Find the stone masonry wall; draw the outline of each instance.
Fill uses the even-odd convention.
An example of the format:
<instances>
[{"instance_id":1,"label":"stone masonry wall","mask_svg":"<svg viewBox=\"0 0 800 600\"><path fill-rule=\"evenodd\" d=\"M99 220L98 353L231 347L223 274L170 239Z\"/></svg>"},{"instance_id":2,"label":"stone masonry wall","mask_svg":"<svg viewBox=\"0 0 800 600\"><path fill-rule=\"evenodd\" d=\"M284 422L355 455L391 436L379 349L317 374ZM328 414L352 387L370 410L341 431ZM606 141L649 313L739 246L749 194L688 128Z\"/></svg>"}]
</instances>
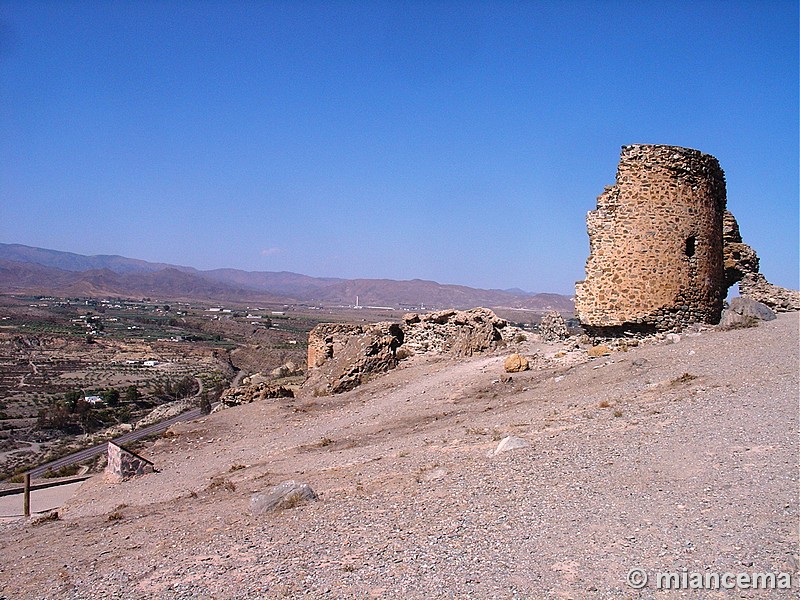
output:
<instances>
[{"instance_id":1,"label":"stone masonry wall","mask_svg":"<svg viewBox=\"0 0 800 600\"><path fill-rule=\"evenodd\" d=\"M692 149L661 145L630 145L622 148L615 185L607 188L597 200L597 208L586 216L590 243L590 255L586 264L586 279L576 283L576 312L583 326L592 334L612 334L622 331L665 331L695 322L717 323L719 319L726 290L723 265L722 217L726 207L725 175L715 158Z\"/></svg>"},{"instance_id":2,"label":"stone masonry wall","mask_svg":"<svg viewBox=\"0 0 800 600\"><path fill-rule=\"evenodd\" d=\"M800 292L771 284L766 279L759 271L759 259L755 250L743 242L737 221L732 213L725 211L723 219L724 263L726 288L738 282L741 296L748 297L764 304L778 312L795 311L800 310Z\"/></svg>"},{"instance_id":3,"label":"stone masonry wall","mask_svg":"<svg viewBox=\"0 0 800 600\"><path fill-rule=\"evenodd\" d=\"M523 332L512 326L486 308L475 308L467 311L447 310L424 314L407 313L401 323L347 324L327 323L319 324L308 333L308 376L303 386L304 390L314 396L324 396L351 390L373 375L393 369L403 358L416 354L446 354L459 357L492 350L498 346L508 344Z\"/></svg>"},{"instance_id":4,"label":"stone masonry wall","mask_svg":"<svg viewBox=\"0 0 800 600\"><path fill-rule=\"evenodd\" d=\"M107 454L108 458L106 470L106 474L108 478L118 481L123 481L132 477L154 472L153 463L142 457L110 441L107 447Z\"/></svg>"}]
</instances>

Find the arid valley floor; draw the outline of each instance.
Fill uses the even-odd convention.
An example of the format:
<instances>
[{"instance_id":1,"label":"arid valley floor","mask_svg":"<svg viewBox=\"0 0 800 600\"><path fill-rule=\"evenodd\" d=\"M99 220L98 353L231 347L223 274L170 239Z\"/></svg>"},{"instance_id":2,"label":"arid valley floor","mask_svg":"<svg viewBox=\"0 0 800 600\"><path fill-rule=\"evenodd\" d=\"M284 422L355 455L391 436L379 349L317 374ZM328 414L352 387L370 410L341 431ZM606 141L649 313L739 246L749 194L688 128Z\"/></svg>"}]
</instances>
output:
<instances>
[{"instance_id":1,"label":"arid valley floor","mask_svg":"<svg viewBox=\"0 0 800 600\"><path fill-rule=\"evenodd\" d=\"M177 427L141 450L160 471L116 485L96 475L59 511L61 519L36 525L22 520L0 526L0 594L8 599L203 598L589 598L732 597L727 591L660 592L649 586L635 591L625 581L628 570L711 572L791 572L795 578L792 591L737 591L735 597L798 597L798 313L786 313L755 328L682 334L679 343L653 342L590 361L581 349L553 358L564 345L527 341L517 350L541 356L533 370L503 378L503 361L511 350L464 359L418 357L348 393L333 397L266 400L232 408ZM256 517L248 510L251 495L290 478L310 483L320 499ZM493 456L499 439L510 434L526 439L531 446Z\"/></svg>"}]
</instances>

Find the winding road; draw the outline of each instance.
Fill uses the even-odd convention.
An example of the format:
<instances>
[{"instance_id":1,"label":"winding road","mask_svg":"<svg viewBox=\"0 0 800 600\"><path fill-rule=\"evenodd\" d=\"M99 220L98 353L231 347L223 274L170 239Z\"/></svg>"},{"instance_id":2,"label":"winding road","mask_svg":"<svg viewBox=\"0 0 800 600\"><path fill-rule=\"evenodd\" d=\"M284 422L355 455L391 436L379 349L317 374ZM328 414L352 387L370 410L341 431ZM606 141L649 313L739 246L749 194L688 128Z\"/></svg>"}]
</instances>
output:
<instances>
[{"instance_id":1,"label":"winding road","mask_svg":"<svg viewBox=\"0 0 800 600\"><path fill-rule=\"evenodd\" d=\"M163 432L173 424L199 418L202 414L198 407L164 421L136 430L131 431L111 440L113 442L121 445L155 434ZM73 454L55 460L32 469L30 473L32 478L42 477L47 471L55 471L64 467L73 465L95 457L107 451L107 442L84 449Z\"/></svg>"},{"instance_id":2,"label":"winding road","mask_svg":"<svg viewBox=\"0 0 800 600\"><path fill-rule=\"evenodd\" d=\"M172 424L196 419L203 415L200 408L195 408L164 421L128 432L111 440L114 444L122 445L155 434L165 432ZM100 444L79 451L34 468L29 471L32 478L41 477L49 471L56 471L61 468L73 465L95 457L107 451L107 442ZM199 396L203 390L203 381L198 378L199 390L195 397Z\"/></svg>"}]
</instances>

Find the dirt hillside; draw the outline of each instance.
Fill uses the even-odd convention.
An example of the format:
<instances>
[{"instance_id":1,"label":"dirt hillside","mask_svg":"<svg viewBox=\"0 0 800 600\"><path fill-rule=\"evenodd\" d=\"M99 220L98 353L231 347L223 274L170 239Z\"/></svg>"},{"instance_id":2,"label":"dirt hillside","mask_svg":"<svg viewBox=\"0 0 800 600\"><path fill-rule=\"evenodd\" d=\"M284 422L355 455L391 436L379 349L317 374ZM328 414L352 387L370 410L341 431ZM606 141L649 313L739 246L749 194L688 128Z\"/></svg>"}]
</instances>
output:
<instances>
[{"instance_id":1,"label":"dirt hillside","mask_svg":"<svg viewBox=\"0 0 800 600\"><path fill-rule=\"evenodd\" d=\"M503 377L504 352L467 359L415 358L347 394L326 398L275 399L233 408L176 428L140 452L155 462L160 472L117 485L96 476L60 511L61 520L35 526L22 520L0 527L0 595L9 598L354 598L665 598L650 585L639 592L626 585L627 571L753 572L798 572L798 313L787 313L756 328L683 334L678 343L656 342L588 361L574 352L533 370ZM290 478L310 483L320 500L255 517L249 510L250 496ZM487 456L507 434L525 439L531 446ZM563 346L529 342L526 353L553 357ZM739 591L736 596L790 598L793 592ZM691 597L731 597L719 590Z\"/></svg>"}]
</instances>

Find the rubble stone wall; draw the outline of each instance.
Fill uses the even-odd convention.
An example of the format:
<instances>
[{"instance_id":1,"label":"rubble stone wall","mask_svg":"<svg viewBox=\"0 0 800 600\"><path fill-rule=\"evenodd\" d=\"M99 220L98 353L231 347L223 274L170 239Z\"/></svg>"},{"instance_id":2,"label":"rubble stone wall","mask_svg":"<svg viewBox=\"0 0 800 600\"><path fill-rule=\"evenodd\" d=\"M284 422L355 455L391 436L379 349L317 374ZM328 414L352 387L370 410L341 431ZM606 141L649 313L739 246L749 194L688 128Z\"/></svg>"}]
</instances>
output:
<instances>
[{"instance_id":1,"label":"rubble stone wall","mask_svg":"<svg viewBox=\"0 0 800 600\"><path fill-rule=\"evenodd\" d=\"M759 271L759 259L755 250L743 242L737 221L732 213L726 210L723 219L724 263L726 289L738 282L741 296L750 298L766 305L776 312L800 311L800 292L771 284Z\"/></svg>"},{"instance_id":2,"label":"rubble stone wall","mask_svg":"<svg viewBox=\"0 0 800 600\"><path fill-rule=\"evenodd\" d=\"M402 323L348 324L318 324L308 335L308 377L302 388L314 396L324 396L350 390L361 384L367 377L393 369L401 359L415 354L446 354L459 357L492 350L499 344L508 343L522 331L511 326L489 309L476 308L467 311L447 310L424 314L410 313L404 316Z\"/></svg>"},{"instance_id":3,"label":"rubble stone wall","mask_svg":"<svg viewBox=\"0 0 800 600\"><path fill-rule=\"evenodd\" d=\"M308 337L307 366L308 371L320 366L327 360L339 354L352 337L364 333L364 327L358 324L336 323L322 323L314 327Z\"/></svg>"},{"instance_id":4,"label":"rubble stone wall","mask_svg":"<svg viewBox=\"0 0 800 600\"><path fill-rule=\"evenodd\" d=\"M630 145L622 148L615 185L607 188L597 199L597 208L586 216L590 243L590 255L586 264L586 279L576 284L576 312L583 326L592 333L612 332L621 329L665 331L695 322L715 323L719 321L726 289L724 277L722 224L726 203L725 176L716 159L696 150L664 145Z\"/></svg>"}]
</instances>

